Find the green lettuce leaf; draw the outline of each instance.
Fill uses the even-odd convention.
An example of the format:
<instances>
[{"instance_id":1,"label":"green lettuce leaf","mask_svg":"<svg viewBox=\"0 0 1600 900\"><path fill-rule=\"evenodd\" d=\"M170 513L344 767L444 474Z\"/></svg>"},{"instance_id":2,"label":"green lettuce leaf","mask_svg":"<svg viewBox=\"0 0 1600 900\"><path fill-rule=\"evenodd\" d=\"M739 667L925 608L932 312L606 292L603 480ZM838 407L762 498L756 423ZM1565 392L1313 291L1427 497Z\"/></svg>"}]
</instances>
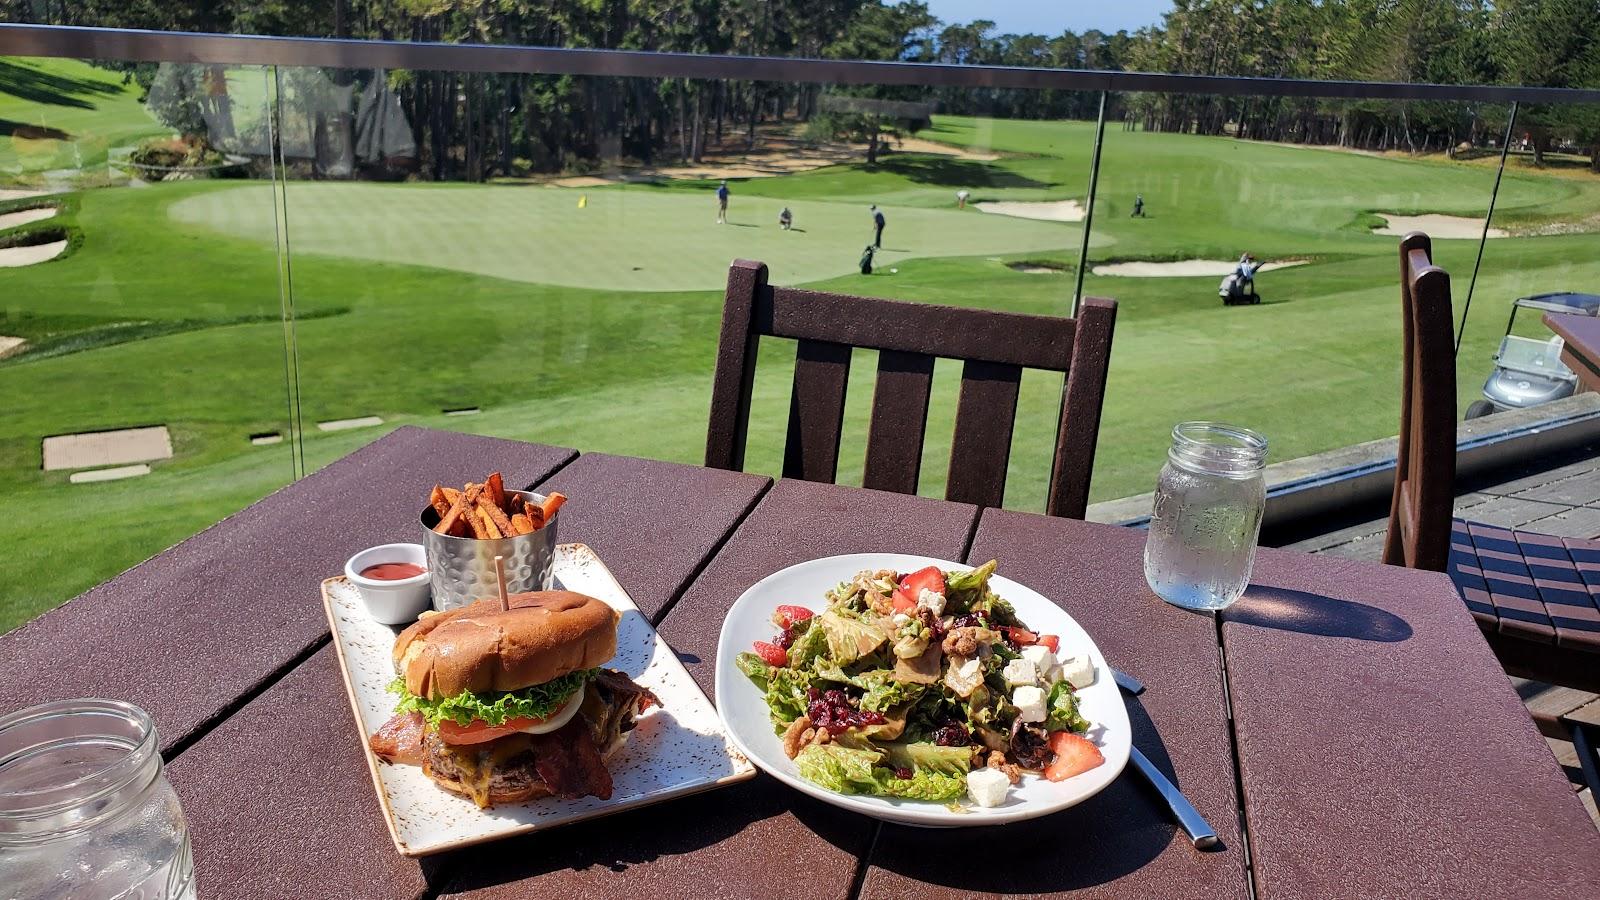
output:
<instances>
[{"instance_id":1,"label":"green lettuce leaf","mask_svg":"<svg viewBox=\"0 0 1600 900\"><path fill-rule=\"evenodd\" d=\"M880 768L874 770L876 794L918 800L941 801L956 799L966 792L965 774L949 774L924 770L916 770L911 779L900 779L889 769Z\"/></svg>"},{"instance_id":2,"label":"green lettuce leaf","mask_svg":"<svg viewBox=\"0 0 1600 900\"><path fill-rule=\"evenodd\" d=\"M851 748L835 744L812 744L802 749L795 759L800 775L819 786L842 793L861 794L876 793L877 782L872 769L881 758L881 754L872 750Z\"/></svg>"},{"instance_id":3,"label":"green lettuce leaf","mask_svg":"<svg viewBox=\"0 0 1600 900\"><path fill-rule=\"evenodd\" d=\"M893 743L883 745L886 755L886 764L892 768L912 768L916 773L929 772L945 775L965 775L970 769L972 748L965 746L946 747L929 742Z\"/></svg>"},{"instance_id":4,"label":"green lettuce leaf","mask_svg":"<svg viewBox=\"0 0 1600 900\"><path fill-rule=\"evenodd\" d=\"M833 662L840 666L847 666L875 651L887 641L887 635L873 624L839 614L837 610L830 609L817 617L820 629L826 638L828 653Z\"/></svg>"},{"instance_id":5,"label":"green lettuce leaf","mask_svg":"<svg viewBox=\"0 0 1600 900\"><path fill-rule=\"evenodd\" d=\"M764 692L768 689L771 667L755 653L749 651L738 654L735 660L736 666Z\"/></svg>"},{"instance_id":6,"label":"green lettuce leaf","mask_svg":"<svg viewBox=\"0 0 1600 900\"><path fill-rule=\"evenodd\" d=\"M973 611L974 605L983 599L989 579L997 568L997 560L992 560L977 568L966 572L945 572L947 602L945 610L947 615Z\"/></svg>"},{"instance_id":7,"label":"green lettuce leaf","mask_svg":"<svg viewBox=\"0 0 1600 900\"><path fill-rule=\"evenodd\" d=\"M1069 682L1062 680L1053 685L1047 699L1047 713L1046 728L1050 731L1064 730L1079 733L1087 732L1090 722L1079 713L1076 694Z\"/></svg>"},{"instance_id":8,"label":"green lettuce leaf","mask_svg":"<svg viewBox=\"0 0 1600 900\"><path fill-rule=\"evenodd\" d=\"M812 677L805 672L788 668L774 667L769 669L766 699L776 731L780 734L796 719L805 714L807 702L806 697Z\"/></svg>"},{"instance_id":9,"label":"green lettuce leaf","mask_svg":"<svg viewBox=\"0 0 1600 900\"><path fill-rule=\"evenodd\" d=\"M793 668L805 668L828 651L828 639L823 627L808 627L787 650L789 666Z\"/></svg>"},{"instance_id":10,"label":"green lettuce leaf","mask_svg":"<svg viewBox=\"0 0 1600 900\"><path fill-rule=\"evenodd\" d=\"M450 720L463 727L481 719L490 726L497 726L512 718L549 718L599 670L590 669L571 673L542 684L511 692L480 694L468 691L448 698L429 700L412 695L406 690L403 678L397 678L388 688L401 696L395 708L398 713L420 712L431 727L437 728L441 721Z\"/></svg>"}]
</instances>

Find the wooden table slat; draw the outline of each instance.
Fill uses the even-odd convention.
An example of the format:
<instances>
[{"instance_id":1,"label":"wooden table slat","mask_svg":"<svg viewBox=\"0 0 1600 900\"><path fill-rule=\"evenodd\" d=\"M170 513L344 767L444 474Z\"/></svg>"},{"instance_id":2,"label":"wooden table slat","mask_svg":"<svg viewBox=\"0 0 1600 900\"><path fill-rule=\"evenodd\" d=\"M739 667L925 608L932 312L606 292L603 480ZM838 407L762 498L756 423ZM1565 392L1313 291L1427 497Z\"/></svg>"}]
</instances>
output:
<instances>
[{"instance_id":1,"label":"wooden table slat","mask_svg":"<svg viewBox=\"0 0 1600 900\"><path fill-rule=\"evenodd\" d=\"M1592 897L1600 880L1600 839L1449 580L1440 574L1263 548L1257 557L1252 587L1223 617L1223 635L1257 892L1262 898L1455 896L1523 898Z\"/></svg>"},{"instance_id":2,"label":"wooden table slat","mask_svg":"<svg viewBox=\"0 0 1600 900\"><path fill-rule=\"evenodd\" d=\"M1162 603L1145 586L1142 571L1143 532L1039 515L989 509L984 512L967 562L1000 561L999 572L1057 600L1091 635L1111 663L1143 680L1149 689L1139 698L1126 698L1137 745L1174 780L1214 827L1225 845L1221 851L1197 852L1131 764L1103 793L1059 814L983 832L978 838L988 846L1004 846L1003 864L974 860L972 832L934 832L899 826L884 826L861 890L863 898L966 897L994 892L1101 897L1246 897L1245 862L1216 631L1212 620Z\"/></svg>"},{"instance_id":3,"label":"wooden table slat","mask_svg":"<svg viewBox=\"0 0 1600 900\"><path fill-rule=\"evenodd\" d=\"M31 664L0 666L0 695L9 709L70 697L105 696L133 701L154 715L165 749L181 741L327 635L317 583L340 573L346 559L358 550L385 542L421 540L416 517L433 482L460 483L499 470L517 487L545 477L576 455L573 450L404 426L0 638L0 659L29 660Z\"/></svg>"}]
</instances>

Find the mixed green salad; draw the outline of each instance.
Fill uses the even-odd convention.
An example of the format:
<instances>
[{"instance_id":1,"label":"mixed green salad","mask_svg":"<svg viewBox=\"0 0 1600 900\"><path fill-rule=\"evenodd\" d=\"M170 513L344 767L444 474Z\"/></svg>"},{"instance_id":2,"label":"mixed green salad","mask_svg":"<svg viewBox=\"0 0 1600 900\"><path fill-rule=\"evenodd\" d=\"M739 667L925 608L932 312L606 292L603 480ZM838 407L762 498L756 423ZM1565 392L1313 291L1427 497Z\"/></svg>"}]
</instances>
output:
<instances>
[{"instance_id":1,"label":"mixed green salad","mask_svg":"<svg viewBox=\"0 0 1600 900\"><path fill-rule=\"evenodd\" d=\"M991 561L975 570L946 572L931 566L915 572L864 571L828 592L820 613L804 606L779 606L772 619L781 634L738 656L737 665L762 691L785 751L806 780L836 792L952 802L965 795L982 807L999 805L1024 772L1040 772L1051 781L1065 780L1103 763L1099 748L1082 735L1091 724L1080 714L1076 690L1094 682L1094 668L1087 656L1058 658L1059 637L1033 633L988 585L998 563Z\"/></svg>"}]
</instances>

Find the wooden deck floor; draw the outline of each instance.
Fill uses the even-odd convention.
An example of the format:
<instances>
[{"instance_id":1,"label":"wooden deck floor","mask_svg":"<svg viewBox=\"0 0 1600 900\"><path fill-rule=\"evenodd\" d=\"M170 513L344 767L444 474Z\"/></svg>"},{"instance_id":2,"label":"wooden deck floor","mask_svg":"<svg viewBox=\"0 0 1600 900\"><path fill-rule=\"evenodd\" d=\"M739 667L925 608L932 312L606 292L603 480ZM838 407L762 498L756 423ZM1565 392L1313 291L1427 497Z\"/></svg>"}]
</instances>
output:
<instances>
[{"instance_id":1,"label":"wooden deck floor","mask_svg":"<svg viewBox=\"0 0 1600 900\"><path fill-rule=\"evenodd\" d=\"M1455 505L1456 515L1473 521L1565 537L1600 538L1600 444L1557 459L1535 460L1490 482L1466 484ZM1387 522L1386 517L1355 522L1284 545L1297 549L1375 561L1381 556ZM1513 678L1513 683L1533 714L1554 717L1565 715L1600 725L1600 697L1584 692ZM1557 759L1577 788L1583 786L1576 755L1569 741L1547 738ZM1579 794L1599 828L1600 816L1595 799L1586 788Z\"/></svg>"}]
</instances>

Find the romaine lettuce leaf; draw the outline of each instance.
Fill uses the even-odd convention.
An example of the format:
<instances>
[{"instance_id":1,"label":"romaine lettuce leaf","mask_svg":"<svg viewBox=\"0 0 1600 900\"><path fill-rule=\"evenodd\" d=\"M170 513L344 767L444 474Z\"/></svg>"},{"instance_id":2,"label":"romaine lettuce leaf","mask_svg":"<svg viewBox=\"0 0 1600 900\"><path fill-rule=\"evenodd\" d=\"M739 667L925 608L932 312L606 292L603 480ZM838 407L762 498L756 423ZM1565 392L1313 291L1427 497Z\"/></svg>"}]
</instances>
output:
<instances>
[{"instance_id":1,"label":"romaine lettuce leaf","mask_svg":"<svg viewBox=\"0 0 1600 900\"><path fill-rule=\"evenodd\" d=\"M878 768L874 770L877 794L911 799L937 801L951 800L962 796L966 791L965 774L950 774L921 770L915 771L911 779L899 779L891 769Z\"/></svg>"},{"instance_id":2,"label":"romaine lettuce leaf","mask_svg":"<svg viewBox=\"0 0 1600 900\"><path fill-rule=\"evenodd\" d=\"M813 660L820 658L828 651L828 638L823 628L813 626L808 628L796 638L787 651L789 666L793 668L807 668Z\"/></svg>"},{"instance_id":3,"label":"romaine lettuce leaf","mask_svg":"<svg viewBox=\"0 0 1600 900\"><path fill-rule=\"evenodd\" d=\"M872 769L881 758L881 754L871 750L850 748L836 744L815 744L804 747L794 759L802 777L825 788L842 793L875 793L876 781Z\"/></svg>"},{"instance_id":4,"label":"romaine lettuce leaf","mask_svg":"<svg viewBox=\"0 0 1600 900\"><path fill-rule=\"evenodd\" d=\"M821 630L826 636L828 653L833 662L840 666L847 666L875 651L887 641L887 636L877 626L861 620L841 615L838 611L831 609L817 617Z\"/></svg>"},{"instance_id":5,"label":"romaine lettuce leaf","mask_svg":"<svg viewBox=\"0 0 1600 900\"><path fill-rule=\"evenodd\" d=\"M1047 698L1047 713L1046 728L1050 731L1064 730L1079 733L1087 732L1090 722L1079 713L1076 694L1069 682L1062 680L1054 684Z\"/></svg>"},{"instance_id":6,"label":"romaine lettuce leaf","mask_svg":"<svg viewBox=\"0 0 1600 900\"><path fill-rule=\"evenodd\" d=\"M769 670L766 700L776 731L780 734L796 719L805 714L807 703L806 698L811 679L807 673L790 668L772 667Z\"/></svg>"},{"instance_id":7,"label":"romaine lettuce leaf","mask_svg":"<svg viewBox=\"0 0 1600 900\"><path fill-rule=\"evenodd\" d=\"M765 692L768 688L771 667L755 653L749 651L738 654L735 660L736 665L740 671L753 681L758 688Z\"/></svg>"},{"instance_id":8,"label":"romaine lettuce leaf","mask_svg":"<svg viewBox=\"0 0 1600 900\"><path fill-rule=\"evenodd\" d=\"M433 701L410 694L406 689L404 679L398 677L389 687L390 691L402 697L396 706L397 713L420 712L431 727L437 728L440 722L447 719L463 727L481 719L489 726L498 726L513 718L549 718L598 671L591 669L569 673L545 683L510 692L480 694L469 691Z\"/></svg>"},{"instance_id":9,"label":"romaine lettuce leaf","mask_svg":"<svg viewBox=\"0 0 1600 900\"><path fill-rule=\"evenodd\" d=\"M977 568L964 572L945 572L947 605L945 610L946 614L956 614L970 611L973 604L983 597L989 579L997 568L997 560L992 560Z\"/></svg>"},{"instance_id":10,"label":"romaine lettuce leaf","mask_svg":"<svg viewBox=\"0 0 1600 900\"><path fill-rule=\"evenodd\" d=\"M886 755L886 764L892 768L910 768L919 773L926 771L946 775L963 775L970 770L972 748L967 746L942 746L929 742L893 743L883 745Z\"/></svg>"}]
</instances>

